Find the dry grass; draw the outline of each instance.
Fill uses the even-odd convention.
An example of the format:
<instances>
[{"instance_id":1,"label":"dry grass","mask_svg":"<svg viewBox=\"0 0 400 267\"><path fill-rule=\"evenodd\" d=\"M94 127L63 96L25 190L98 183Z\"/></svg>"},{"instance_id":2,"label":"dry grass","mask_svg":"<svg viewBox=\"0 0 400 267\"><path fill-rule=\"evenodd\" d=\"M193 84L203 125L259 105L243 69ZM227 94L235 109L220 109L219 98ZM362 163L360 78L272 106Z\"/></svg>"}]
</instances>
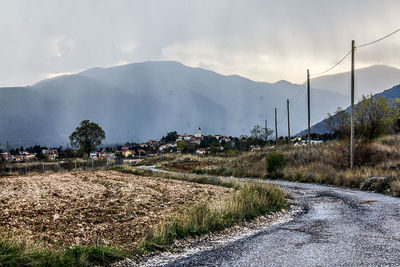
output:
<instances>
[{"instance_id":1,"label":"dry grass","mask_svg":"<svg viewBox=\"0 0 400 267\"><path fill-rule=\"evenodd\" d=\"M157 226L149 236L140 243L139 248L146 251L150 251L158 249L165 249L165 247L172 243L174 239L194 236L216 231L219 231L232 226L238 223L254 219L258 216L288 208L289 206L286 200L286 194L277 186L261 183L251 182L253 183L230 183L236 189L231 192L231 196L218 206L212 205L209 203L204 203L190 207L182 213L176 215L172 220L168 220Z\"/></svg>"},{"instance_id":2,"label":"dry grass","mask_svg":"<svg viewBox=\"0 0 400 267\"><path fill-rule=\"evenodd\" d=\"M20 235L53 247L79 245L113 245L129 249L151 228L180 210L189 205L195 205L205 201L218 205L225 197L229 196L230 189L222 187L151 177L137 176L114 171L95 171L91 172L77 172L54 174L46 174L0 178L0 228L2 232L10 233L14 236Z\"/></svg>"},{"instance_id":3,"label":"dry grass","mask_svg":"<svg viewBox=\"0 0 400 267\"><path fill-rule=\"evenodd\" d=\"M209 156L203 157L190 155L190 165L187 164L188 161L187 156L171 155L163 161L159 160L157 164L164 168L175 170L183 170L198 173L226 176L266 178L274 178L267 171L265 160L266 156L273 151L277 151L285 155L287 166L281 178L294 181L328 184L357 188L365 181L370 178L376 176L385 177L389 176L398 177L389 181L388 190L383 192L400 197L400 135L381 138L371 143L357 142L356 151L356 164L357 168L352 172L348 170L349 158L349 149L347 143L343 143L336 141L332 141L317 145L313 145L310 150L306 147L296 147L289 145L280 145L276 147L266 147L263 151L253 152L244 152L230 158Z\"/></svg>"}]
</instances>

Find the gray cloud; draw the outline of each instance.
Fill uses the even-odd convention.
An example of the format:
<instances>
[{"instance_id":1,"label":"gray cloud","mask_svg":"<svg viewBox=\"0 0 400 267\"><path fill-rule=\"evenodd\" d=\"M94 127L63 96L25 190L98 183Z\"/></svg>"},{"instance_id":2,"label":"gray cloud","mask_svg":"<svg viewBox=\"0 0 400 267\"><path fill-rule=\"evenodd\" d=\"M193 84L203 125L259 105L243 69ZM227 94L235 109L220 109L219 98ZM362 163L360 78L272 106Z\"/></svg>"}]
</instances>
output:
<instances>
[{"instance_id":1,"label":"gray cloud","mask_svg":"<svg viewBox=\"0 0 400 267\"><path fill-rule=\"evenodd\" d=\"M201 0L147 1L51 0L20 1L0 0L0 86L26 85L58 73L74 72L96 66L104 66L150 60L177 60L189 65L203 67L225 74L239 74L255 80L270 81L285 79L301 83L306 69L316 72L328 67L348 51L353 38L358 43L368 42L399 27L398 20L400 5L399 1L379 0L297 1L269 1ZM380 63L400 67L400 34L378 44L357 52L357 67ZM339 66L338 71L348 70L348 63Z\"/></svg>"}]
</instances>

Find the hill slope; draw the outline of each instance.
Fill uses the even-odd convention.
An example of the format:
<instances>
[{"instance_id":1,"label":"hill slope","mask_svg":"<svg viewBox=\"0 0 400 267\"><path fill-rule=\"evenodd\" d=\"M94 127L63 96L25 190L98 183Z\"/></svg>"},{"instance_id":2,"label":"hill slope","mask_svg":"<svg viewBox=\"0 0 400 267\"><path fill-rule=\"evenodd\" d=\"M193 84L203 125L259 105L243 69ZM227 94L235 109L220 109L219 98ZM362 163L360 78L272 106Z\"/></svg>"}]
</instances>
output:
<instances>
[{"instance_id":1,"label":"hill slope","mask_svg":"<svg viewBox=\"0 0 400 267\"><path fill-rule=\"evenodd\" d=\"M400 85L396 85L390 89L384 91L380 93L374 95L374 97L380 97L382 96L387 98L388 99L393 100L397 98L400 98ZM311 133L315 133L322 134L330 132L326 129L326 119L325 119L320 122L314 125L310 128ZM303 135L307 134L307 130L304 130L297 135ZM346 111L350 113L350 107L347 107Z\"/></svg>"},{"instance_id":2,"label":"hill slope","mask_svg":"<svg viewBox=\"0 0 400 267\"><path fill-rule=\"evenodd\" d=\"M0 133L0 144L6 141L14 145L29 145L37 143L48 145L66 145L69 135L81 120L88 119L98 122L106 132L106 143L146 140L160 137L170 131L176 130L182 133L192 133L200 126L205 134L220 134L237 136L248 133L255 124L263 124L266 118L271 127L274 117L274 107L278 108L279 135L286 135L287 127L285 114L286 100L302 96L291 103L292 129L293 133L305 128L307 116L305 90L304 86L282 81L273 84L267 83L255 82L239 76L226 76L204 69L188 67L176 62L161 61L138 63L108 68L95 68L73 75L62 76L42 81L29 87L7 88L0 88L0 117L2 125ZM326 113L345 103L346 97L340 94L322 90L312 89L313 123L320 121Z\"/></svg>"}]
</instances>

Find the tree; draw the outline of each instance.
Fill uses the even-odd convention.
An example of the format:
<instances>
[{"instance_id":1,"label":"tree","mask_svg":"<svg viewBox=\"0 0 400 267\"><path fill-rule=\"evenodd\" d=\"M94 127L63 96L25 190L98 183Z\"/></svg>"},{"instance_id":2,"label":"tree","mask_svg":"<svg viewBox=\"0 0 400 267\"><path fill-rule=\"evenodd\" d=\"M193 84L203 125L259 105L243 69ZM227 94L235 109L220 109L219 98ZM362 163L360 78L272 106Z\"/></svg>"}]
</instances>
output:
<instances>
[{"instance_id":1,"label":"tree","mask_svg":"<svg viewBox=\"0 0 400 267\"><path fill-rule=\"evenodd\" d=\"M263 127L259 125L255 125L251 131L250 130L251 137L260 141L266 141L269 136L273 133L273 131L267 128L263 128Z\"/></svg>"},{"instance_id":2,"label":"tree","mask_svg":"<svg viewBox=\"0 0 400 267\"><path fill-rule=\"evenodd\" d=\"M42 161L48 161L49 159L48 155L44 154L41 152L36 154L36 159Z\"/></svg>"},{"instance_id":3,"label":"tree","mask_svg":"<svg viewBox=\"0 0 400 267\"><path fill-rule=\"evenodd\" d=\"M66 148L68 149L65 149L64 154L64 158L68 158L67 159L71 158L75 158L79 156L79 153L74 150L70 148Z\"/></svg>"},{"instance_id":4,"label":"tree","mask_svg":"<svg viewBox=\"0 0 400 267\"><path fill-rule=\"evenodd\" d=\"M218 139L216 137L209 135L208 136L204 136L200 142L199 147L200 148L206 148L210 147L211 144L215 142L218 142Z\"/></svg>"},{"instance_id":5,"label":"tree","mask_svg":"<svg viewBox=\"0 0 400 267\"><path fill-rule=\"evenodd\" d=\"M105 138L105 133L103 129L96 123L88 120L83 120L80 124L70 136L70 142L71 146L78 148L83 152L90 156L90 152L102 143Z\"/></svg>"},{"instance_id":6,"label":"tree","mask_svg":"<svg viewBox=\"0 0 400 267\"><path fill-rule=\"evenodd\" d=\"M363 96L361 101L356 105L355 112L356 132L357 136L366 138L370 140L386 134L389 134L393 127L395 121L394 110L391 106L388 100L384 97L374 97L372 95L368 96Z\"/></svg>"},{"instance_id":7,"label":"tree","mask_svg":"<svg viewBox=\"0 0 400 267\"><path fill-rule=\"evenodd\" d=\"M342 139L349 136L350 134L350 114L344 110L340 107L338 107L334 115L328 113L328 117L326 121L326 126L327 130L339 137L341 139Z\"/></svg>"},{"instance_id":8,"label":"tree","mask_svg":"<svg viewBox=\"0 0 400 267\"><path fill-rule=\"evenodd\" d=\"M363 96L361 101L355 106L355 133L357 137L369 139L370 140L397 130L397 124L400 128L400 121L397 119L400 118L398 109L392 107L391 103L384 97L375 97L371 96ZM326 121L326 128L337 136L342 139L350 136L350 113L340 108L338 108L334 116L328 113L328 117ZM395 107L398 105L395 102Z\"/></svg>"},{"instance_id":9,"label":"tree","mask_svg":"<svg viewBox=\"0 0 400 267\"><path fill-rule=\"evenodd\" d=\"M222 145L217 141L212 143L211 142L210 148L210 152L214 154L215 154L220 151L221 151Z\"/></svg>"},{"instance_id":10,"label":"tree","mask_svg":"<svg viewBox=\"0 0 400 267\"><path fill-rule=\"evenodd\" d=\"M177 150L181 152L185 152L183 151L188 147L188 143L184 141L177 141L176 146L177 144Z\"/></svg>"},{"instance_id":11,"label":"tree","mask_svg":"<svg viewBox=\"0 0 400 267\"><path fill-rule=\"evenodd\" d=\"M165 137L163 136L161 140L163 142L168 144L169 143L173 143L177 140L178 136L177 132L175 131L171 132L169 132Z\"/></svg>"}]
</instances>

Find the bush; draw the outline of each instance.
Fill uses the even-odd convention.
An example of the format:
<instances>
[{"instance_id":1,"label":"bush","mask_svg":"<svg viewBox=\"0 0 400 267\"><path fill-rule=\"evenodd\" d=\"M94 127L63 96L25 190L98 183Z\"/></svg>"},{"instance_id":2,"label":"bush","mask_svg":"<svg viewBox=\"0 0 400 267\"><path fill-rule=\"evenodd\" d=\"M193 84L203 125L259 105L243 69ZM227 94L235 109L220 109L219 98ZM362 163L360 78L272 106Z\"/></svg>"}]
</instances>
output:
<instances>
[{"instance_id":1,"label":"bush","mask_svg":"<svg viewBox=\"0 0 400 267\"><path fill-rule=\"evenodd\" d=\"M382 151L378 151L377 147L369 141L365 139L355 140L354 155L354 166L359 167L369 166L373 166L383 161L388 155ZM331 164L334 168L339 169L345 169L350 167L350 142L347 138L333 150L331 156Z\"/></svg>"},{"instance_id":2,"label":"bush","mask_svg":"<svg viewBox=\"0 0 400 267\"><path fill-rule=\"evenodd\" d=\"M373 191L379 193L390 193L391 185L395 182L399 180L392 176L388 176L386 177L373 177L368 179L361 183L360 188L362 190L369 191Z\"/></svg>"},{"instance_id":3,"label":"bush","mask_svg":"<svg viewBox=\"0 0 400 267\"><path fill-rule=\"evenodd\" d=\"M267 165L267 169L268 173L273 174L277 174L284 170L284 169L286 166L286 160L284 155L280 153L276 152L271 152L266 158Z\"/></svg>"}]
</instances>

